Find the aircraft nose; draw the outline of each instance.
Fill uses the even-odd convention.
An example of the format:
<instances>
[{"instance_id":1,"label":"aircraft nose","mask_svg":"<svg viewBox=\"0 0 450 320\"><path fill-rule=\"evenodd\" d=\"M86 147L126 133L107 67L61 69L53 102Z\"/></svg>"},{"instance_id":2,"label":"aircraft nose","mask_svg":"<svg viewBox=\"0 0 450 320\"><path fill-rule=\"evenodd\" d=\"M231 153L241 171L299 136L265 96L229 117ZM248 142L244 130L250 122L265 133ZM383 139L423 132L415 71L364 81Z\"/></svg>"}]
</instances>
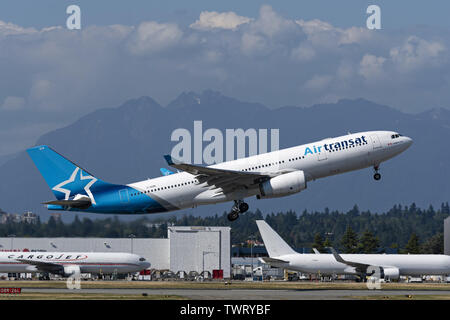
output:
<instances>
[{"instance_id":1,"label":"aircraft nose","mask_svg":"<svg viewBox=\"0 0 450 320\"><path fill-rule=\"evenodd\" d=\"M413 140L409 137L405 137L405 143L407 147L407 148L411 146L413 142Z\"/></svg>"}]
</instances>

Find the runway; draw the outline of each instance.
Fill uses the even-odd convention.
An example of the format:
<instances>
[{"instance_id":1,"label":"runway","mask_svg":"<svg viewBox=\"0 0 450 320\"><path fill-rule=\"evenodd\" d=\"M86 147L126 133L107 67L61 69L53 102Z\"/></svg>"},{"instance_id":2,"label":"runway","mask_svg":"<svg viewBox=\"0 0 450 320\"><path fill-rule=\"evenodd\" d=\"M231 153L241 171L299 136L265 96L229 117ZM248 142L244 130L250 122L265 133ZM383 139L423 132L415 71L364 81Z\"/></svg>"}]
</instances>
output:
<instances>
[{"instance_id":1,"label":"runway","mask_svg":"<svg viewBox=\"0 0 450 320\"><path fill-rule=\"evenodd\" d=\"M199 300L349 300L357 298L376 296L382 297L387 296L409 297L407 296L444 296L450 300L450 290L301 290L295 289L287 290L279 289L275 290L243 289L144 289L86 289L74 290L50 288L23 288L22 292L27 293L64 294L78 293L87 294L104 294L137 295L174 295L188 299Z\"/></svg>"}]
</instances>

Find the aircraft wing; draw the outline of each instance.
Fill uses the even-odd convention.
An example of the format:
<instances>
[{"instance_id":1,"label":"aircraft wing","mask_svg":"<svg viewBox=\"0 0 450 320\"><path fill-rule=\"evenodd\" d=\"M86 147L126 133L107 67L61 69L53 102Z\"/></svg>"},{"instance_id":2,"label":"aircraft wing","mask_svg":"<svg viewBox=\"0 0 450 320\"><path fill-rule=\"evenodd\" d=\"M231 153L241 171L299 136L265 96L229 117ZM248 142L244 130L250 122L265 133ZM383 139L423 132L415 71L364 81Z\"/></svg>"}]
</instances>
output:
<instances>
[{"instance_id":1,"label":"aircraft wing","mask_svg":"<svg viewBox=\"0 0 450 320\"><path fill-rule=\"evenodd\" d=\"M356 270L357 271L361 273L366 273L367 270L369 266L373 266L370 264L366 264L358 262L350 261L344 259L338 254L334 248L330 247L330 249L335 259L339 262L355 268Z\"/></svg>"},{"instance_id":2,"label":"aircraft wing","mask_svg":"<svg viewBox=\"0 0 450 320\"><path fill-rule=\"evenodd\" d=\"M55 273L59 273L63 272L64 268L62 265L48 262L45 262L28 259L15 259L15 260L25 264L33 265L39 270L43 272Z\"/></svg>"},{"instance_id":3,"label":"aircraft wing","mask_svg":"<svg viewBox=\"0 0 450 320\"><path fill-rule=\"evenodd\" d=\"M192 174L196 176L200 183L206 182L208 185L220 188L225 192L230 192L241 187L247 187L253 184L256 184L269 179L280 174L278 173L266 173L248 172L231 170L206 167L184 163L173 158L169 155L164 156L169 165L175 168Z\"/></svg>"}]
</instances>

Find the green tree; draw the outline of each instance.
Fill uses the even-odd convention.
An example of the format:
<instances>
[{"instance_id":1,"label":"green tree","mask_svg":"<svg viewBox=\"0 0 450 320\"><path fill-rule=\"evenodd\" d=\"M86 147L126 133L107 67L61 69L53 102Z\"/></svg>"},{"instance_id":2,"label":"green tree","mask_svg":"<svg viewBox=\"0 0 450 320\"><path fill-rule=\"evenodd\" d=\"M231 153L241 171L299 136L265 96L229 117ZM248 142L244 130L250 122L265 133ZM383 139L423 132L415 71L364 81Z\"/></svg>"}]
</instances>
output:
<instances>
[{"instance_id":1,"label":"green tree","mask_svg":"<svg viewBox=\"0 0 450 320\"><path fill-rule=\"evenodd\" d=\"M324 244L323 244L325 249L328 248L332 247L332 243L328 237L327 237L324 242ZM325 251L327 251L326 249Z\"/></svg>"},{"instance_id":2,"label":"green tree","mask_svg":"<svg viewBox=\"0 0 450 320\"><path fill-rule=\"evenodd\" d=\"M407 253L413 254L417 254L421 253L419 241L419 239L416 233L412 233L410 238L408 242L405 247Z\"/></svg>"},{"instance_id":3,"label":"green tree","mask_svg":"<svg viewBox=\"0 0 450 320\"><path fill-rule=\"evenodd\" d=\"M356 253L357 251L358 239L357 235L350 226L347 226L347 228L342 238L341 243L345 253Z\"/></svg>"},{"instance_id":4,"label":"green tree","mask_svg":"<svg viewBox=\"0 0 450 320\"><path fill-rule=\"evenodd\" d=\"M444 252L444 237L443 233L439 233L434 236L428 239L422 246L422 253L431 254L443 254Z\"/></svg>"},{"instance_id":5,"label":"green tree","mask_svg":"<svg viewBox=\"0 0 450 320\"><path fill-rule=\"evenodd\" d=\"M374 236L369 230L366 230L361 237L358 246L358 251L361 253L368 253L366 254L372 253L376 253L379 247L379 239Z\"/></svg>"},{"instance_id":6,"label":"green tree","mask_svg":"<svg viewBox=\"0 0 450 320\"><path fill-rule=\"evenodd\" d=\"M317 249L320 252L324 252L324 244L323 239L320 233L316 233L314 237L314 242L312 246L312 247Z\"/></svg>"}]
</instances>

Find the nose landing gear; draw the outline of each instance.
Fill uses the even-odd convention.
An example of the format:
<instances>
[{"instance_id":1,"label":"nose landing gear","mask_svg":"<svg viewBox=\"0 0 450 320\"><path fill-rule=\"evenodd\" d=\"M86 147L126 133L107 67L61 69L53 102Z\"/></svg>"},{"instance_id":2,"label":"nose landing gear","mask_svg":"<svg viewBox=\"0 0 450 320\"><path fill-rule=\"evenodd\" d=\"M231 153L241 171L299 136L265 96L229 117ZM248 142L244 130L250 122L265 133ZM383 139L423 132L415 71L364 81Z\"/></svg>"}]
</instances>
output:
<instances>
[{"instance_id":1,"label":"nose landing gear","mask_svg":"<svg viewBox=\"0 0 450 320\"><path fill-rule=\"evenodd\" d=\"M227 217L229 221L233 221L237 219L238 218L240 213L242 213L246 212L249 208L248 204L241 200L237 200L233 201L235 202L232 208L232 210L227 216Z\"/></svg>"},{"instance_id":2,"label":"nose landing gear","mask_svg":"<svg viewBox=\"0 0 450 320\"><path fill-rule=\"evenodd\" d=\"M381 174L377 171L379 171L379 165L375 165L377 166L374 166L375 173L373 177L374 177L374 179L378 181L379 180L381 179Z\"/></svg>"}]
</instances>

